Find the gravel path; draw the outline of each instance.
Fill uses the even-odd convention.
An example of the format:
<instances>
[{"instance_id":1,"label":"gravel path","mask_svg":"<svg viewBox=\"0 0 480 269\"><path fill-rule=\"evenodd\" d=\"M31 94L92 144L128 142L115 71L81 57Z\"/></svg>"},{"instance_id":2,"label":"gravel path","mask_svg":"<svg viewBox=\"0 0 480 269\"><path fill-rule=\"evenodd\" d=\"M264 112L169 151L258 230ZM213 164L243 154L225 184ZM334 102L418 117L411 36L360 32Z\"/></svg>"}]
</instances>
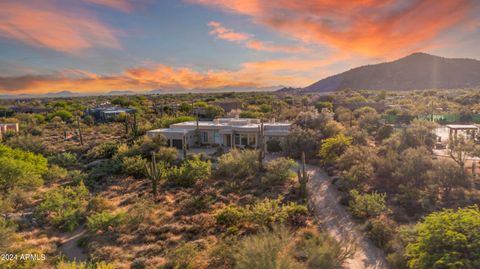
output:
<instances>
[{"instance_id":1,"label":"gravel path","mask_svg":"<svg viewBox=\"0 0 480 269\"><path fill-rule=\"evenodd\" d=\"M70 260L74 260L80 262L86 261L87 257L83 251L82 248L78 247L77 243L78 241L86 231L84 226L82 226L76 229L73 233L65 234L62 237L62 243L59 248L60 252L64 255Z\"/></svg>"},{"instance_id":2,"label":"gravel path","mask_svg":"<svg viewBox=\"0 0 480 269\"><path fill-rule=\"evenodd\" d=\"M339 202L340 195L326 173L321 169L315 166L307 165L310 178L308 183L309 205L314 211L316 217L322 229L344 244L356 244L353 257L346 261L345 267L351 269L387 269L389 268L386 262L384 253L363 236L363 233L357 230L356 226L351 217Z\"/></svg>"}]
</instances>

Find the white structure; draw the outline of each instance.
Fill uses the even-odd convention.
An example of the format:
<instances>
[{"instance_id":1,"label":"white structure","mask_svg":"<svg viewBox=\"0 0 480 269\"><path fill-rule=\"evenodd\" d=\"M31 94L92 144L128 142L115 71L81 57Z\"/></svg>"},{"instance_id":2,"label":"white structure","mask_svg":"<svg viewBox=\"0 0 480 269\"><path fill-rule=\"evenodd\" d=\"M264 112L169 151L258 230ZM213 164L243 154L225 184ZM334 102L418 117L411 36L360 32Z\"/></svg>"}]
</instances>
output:
<instances>
[{"instance_id":1,"label":"white structure","mask_svg":"<svg viewBox=\"0 0 480 269\"><path fill-rule=\"evenodd\" d=\"M160 134L164 135L169 140L169 146L173 146L178 148L182 148L184 142L188 148L197 142L203 145L217 145L229 147L249 147L256 148L258 144L261 126L260 119L247 119L225 118L220 118L212 121L190 121L173 124L168 128L159 129L147 131L147 136L154 137ZM285 122L283 123L277 123L273 120L272 122L264 123L264 136L266 141L273 139L279 140L288 135L292 123Z\"/></svg>"},{"instance_id":2,"label":"white structure","mask_svg":"<svg viewBox=\"0 0 480 269\"><path fill-rule=\"evenodd\" d=\"M0 123L0 140L3 136L3 135L7 133L8 132L18 133L19 131L19 124L17 123Z\"/></svg>"}]
</instances>

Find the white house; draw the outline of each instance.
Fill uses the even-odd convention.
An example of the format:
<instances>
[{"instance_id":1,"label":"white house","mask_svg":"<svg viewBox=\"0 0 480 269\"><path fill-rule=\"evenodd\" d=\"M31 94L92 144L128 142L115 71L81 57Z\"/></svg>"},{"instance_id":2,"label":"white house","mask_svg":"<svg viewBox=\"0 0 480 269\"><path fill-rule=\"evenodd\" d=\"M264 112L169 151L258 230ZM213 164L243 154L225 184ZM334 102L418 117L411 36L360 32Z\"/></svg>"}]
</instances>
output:
<instances>
[{"instance_id":1,"label":"white house","mask_svg":"<svg viewBox=\"0 0 480 269\"><path fill-rule=\"evenodd\" d=\"M17 123L0 123L0 139L8 132L18 133L19 131L19 124Z\"/></svg>"},{"instance_id":2,"label":"white house","mask_svg":"<svg viewBox=\"0 0 480 269\"><path fill-rule=\"evenodd\" d=\"M160 134L164 135L168 140L169 146L173 146L179 148L185 143L187 147L193 146L197 142L203 145L217 145L229 147L249 147L256 148L258 145L261 127L261 123L259 119L255 119L247 118L243 119L231 118L220 118L212 121L189 121L170 125L170 128L158 129L147 131L147 136L154 137ZM279 140L288 135L291 127L291 123L285 122L280 123L273 121L263 124L264 136L266 141L273 139Z\"/></svg>"}]
</instances>

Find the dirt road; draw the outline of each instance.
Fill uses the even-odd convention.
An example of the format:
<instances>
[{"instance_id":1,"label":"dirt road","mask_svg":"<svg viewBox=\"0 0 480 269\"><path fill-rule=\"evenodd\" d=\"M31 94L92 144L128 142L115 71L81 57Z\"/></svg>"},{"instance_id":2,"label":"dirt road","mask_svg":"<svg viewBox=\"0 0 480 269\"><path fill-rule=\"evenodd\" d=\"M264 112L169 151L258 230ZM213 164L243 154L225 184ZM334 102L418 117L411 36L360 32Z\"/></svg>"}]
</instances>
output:
<instances>
[{"instance_id":1,"label":"dirt road","mask_svg":"<svg viewBox=\"0 0 480 269\"><path fill-rule=\"evenodd\" d=\"M384 253L363 236L361 232L356 229L355 224L343 206L339 204L339 194L334 185L332 185L327 174L321 169L317 167L308 165L308 171L310 178L308 183L309 205L314 211L317 219L322 229L341 242L356 244L355 251L353 257L347 260L345 267L351 269L389 269L385 259Z\"/></svg>"}]
</instances>

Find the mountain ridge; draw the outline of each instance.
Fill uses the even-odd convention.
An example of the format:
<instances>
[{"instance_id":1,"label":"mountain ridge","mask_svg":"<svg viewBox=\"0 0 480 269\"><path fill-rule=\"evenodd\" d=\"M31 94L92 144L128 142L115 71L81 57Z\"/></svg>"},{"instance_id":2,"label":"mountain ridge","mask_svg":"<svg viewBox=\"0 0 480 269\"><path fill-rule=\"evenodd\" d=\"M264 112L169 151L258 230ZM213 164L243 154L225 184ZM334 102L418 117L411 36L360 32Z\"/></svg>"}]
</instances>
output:
<instances>
[{"instance_id":1,"label":"mountain ridge","mask_svg":"<svg viewBox=\"0 0 480 269\"><path fill-rule=\"evenodd\" d=\"M344 89L358 89L381 90L393 91L400 90L416 90L440 88L444 89L465 88L480 87L480 61L475 59L463 58L447 58L428 54L421 52L417 52L393 61L367 65L357 67L341 73L324 78L306 87L295 90L298 92L310 93L315 92L329 92ZM292 91L285 88L279 91Z\"/></svg>"}]
</instances>

